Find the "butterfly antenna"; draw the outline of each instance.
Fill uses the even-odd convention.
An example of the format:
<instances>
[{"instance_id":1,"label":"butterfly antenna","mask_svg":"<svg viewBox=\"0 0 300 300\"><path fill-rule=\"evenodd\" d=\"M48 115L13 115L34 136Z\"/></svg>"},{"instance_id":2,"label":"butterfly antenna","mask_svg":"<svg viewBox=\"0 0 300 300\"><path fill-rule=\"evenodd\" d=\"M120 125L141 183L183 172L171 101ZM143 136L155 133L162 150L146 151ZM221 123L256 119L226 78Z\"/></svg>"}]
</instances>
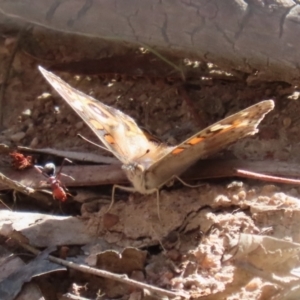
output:
<instances>
[{"instance_id":1,"label":"butterfly antenna","mask_svg":"<svg viewBox=\"0 0 300 300\"><path fill-rule=\"evenodd\" d=\"M139 159L143 157L151 151L148 149L147 148L146 152L136 159Z\"/></svg>"},{"instance_id":2,"label":"butterfly antenna","mask_svg":"<svg viewBox=\"0 0 300 300\"><path fill-rule=\"evenodd\" d=\"M98 144L97 144L81 135L82 134L78 134L76 135L85 141L95 146L111 153L113 152L108 149Z\"/></svg>"}]
</instances>

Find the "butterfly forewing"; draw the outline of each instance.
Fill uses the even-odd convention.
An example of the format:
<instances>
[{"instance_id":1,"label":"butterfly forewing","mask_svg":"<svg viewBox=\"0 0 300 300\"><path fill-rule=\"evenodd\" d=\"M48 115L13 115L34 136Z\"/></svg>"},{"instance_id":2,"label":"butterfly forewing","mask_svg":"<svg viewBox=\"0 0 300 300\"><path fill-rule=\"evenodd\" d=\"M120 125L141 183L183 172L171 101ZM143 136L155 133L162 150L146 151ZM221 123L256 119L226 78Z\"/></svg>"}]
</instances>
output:
<instances>
[{"instance_id":1,"label":"butterfly forewing","mask_svg":"<svg viewBox=\"0 0 300 300\"><path fill-rule=\"evenodd\" d=\"M146 185L148 189L161 186L174 176L178 176L199 159L205 158L221 150L232 143L243 137L254 134L258 131L257 127L267 113L274 108L274 102L271 100L266 100L245 109L218 122L208 127L196 134L177 146L169 153L150 167L145 176Z\"/></svg>"},{"instance_id":2,"label":"butterfly forewing","mask_svg":"<svg viewBox=\"0 0 300 300\"><path fill-rule=\"evenodd\" d=\"M57 76L41 67L38 67L43 75L52 86L86 123L94 132L108 149L122 162L126 164L130 162L137 157L141 157L147 152L149 148L153 146L143 132L131 117L114 108L110 107L79 91L72 87Z\"/></svg>"}]
</instances>

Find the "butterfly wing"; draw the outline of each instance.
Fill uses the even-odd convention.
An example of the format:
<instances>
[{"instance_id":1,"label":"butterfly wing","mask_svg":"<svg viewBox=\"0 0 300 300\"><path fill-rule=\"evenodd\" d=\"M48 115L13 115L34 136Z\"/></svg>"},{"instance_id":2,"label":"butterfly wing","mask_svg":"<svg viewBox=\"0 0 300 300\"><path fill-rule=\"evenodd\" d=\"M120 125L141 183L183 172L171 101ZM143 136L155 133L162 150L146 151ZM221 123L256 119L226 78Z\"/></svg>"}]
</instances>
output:
<instances>
[{"instance_id":1,"label":"butterfly wing","mask_svg":"<svg viewBox=\"0 0 300 300\"><path fill-rule=\"evenodd\" d=\"M253 135L258 131L257 127L267 113L274 108L274 102L271 100L266 100L245 109L218 122L206 128L188 139L174 148L167 154L149 168L145 176L145 184L147 189L150 189L162 186L164 184L174 176L178 176L194 163L201 158L204 158L217 152L239 139L249 135Z\"/></svg>"},{"instance_id":2,"label":"butterfly wing","mask_svg":"<svg viewBox=\"0 0 300 300\"><path fill-rule=\"evenodd\" d=\"M143 156L147 152L149 148L153 147L144 133L138 126L132 118L118 110L108 106L81 92L72 87L57 76L39 66L39 69L45 78L62 97L75 111L95 133L106 147L110 151L122 162L126 164L130 163L137 157Z\"/></svg>"}]
</instances>

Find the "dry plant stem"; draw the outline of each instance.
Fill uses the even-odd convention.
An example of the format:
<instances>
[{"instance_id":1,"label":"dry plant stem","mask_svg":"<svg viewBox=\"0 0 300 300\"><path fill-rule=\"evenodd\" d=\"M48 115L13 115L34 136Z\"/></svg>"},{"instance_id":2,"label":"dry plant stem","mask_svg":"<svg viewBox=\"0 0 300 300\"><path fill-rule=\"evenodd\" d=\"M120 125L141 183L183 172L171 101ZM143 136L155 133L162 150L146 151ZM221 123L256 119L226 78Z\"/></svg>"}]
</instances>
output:
<instances>
[{"instance_id":1,"label":"dry plant stem","mask_svg":"<svg viewBox=\"0 0 300 300\"><path fill-rule=\"evenodd\" d=\"M270 281L276 284L281 286L285 286L289 285L291 281L286 282L286 281L273 273L269 273L265 271L257 269L257 268L248 263L243 262L239 261L236 261L235 264L236 266L245 270L250 273L250 272L254 275L261 278L266 279L264 280Z\"/></svg>"},{"instance_id":2,"label":"dry plant stem","mask_svg":"<svg viewBox=\"0 0 300 300\"><path fill-rule=\"evenodd\" d=\"M288 178L273 176L263 174L259 173L252 172L244 170L237 169L236 171L236 175L240 177L243 177L255 179L263 181L273 182L287 184L291 184L300 185L300 180Z\"/></svg>"},{"instance_id":3,"label":"dry plant stem","mask_svg":"<svg viewBox=\"0 0 300 300\"><path fill-rule=\"evenodd\" d=\"M179 178L186 182L192 180L204 180L216 178L245 177L261 180L289 184L300 184L300 180L292 178L300 178L300 172L298 167L295 163L277 162L271 162L266 161L262 162L231 160L203 160L196 164L188 171ZM124 185L129 184L125 174L121 169L121 164L108 165L102 166L96 165L64 166L64 172L77 180L75 181L65 178L63 183L68 187L75 186L79 187L86 186L94 186L115 184L120 185ZM26 170L26 176L20 177L20 172L14 170L10 168L3 168L2 171L7 177L20 182L25 186L29 186L36 189L40 187L39 182L39 178L34 171ZM7 184L0 179L0 189L7 189Z\"/></svg>"},{"instance_id":4,"label":"dry plant stem","mask_svg":"<svg viewBox=\"0 0 300 300\"><path fill-rule=\"evenodd\" d=\"M0 173L0 184L2 184L6 186L10 189L12 189L18 191L27 195L33 196L32 195L35 191L34 189L27 187L23 185L18 182L12 180L5 176L4 174Z\"/></svg>"},{"instance_id":5,"label":"dry plant stem","mask_svg":"<svg viewBox=\"0 0 300 300\"><path fill-rule=\"evenodd\" d=\"M49 203L49 196L45 195L39 191L36 190L32 188L26 186L16 181L12 180L4 175L3 173L0 173L0 186L4 186L8 188L6 189L11 189L18 192L25 194L43 203Z\"/></svg>"},{"instance_id":6,"label":"dry plant stem","mask_svg":"<svg viewBox=\"0 0 300 300\"><path fill-rule=\"evenodd\" d=\"M83 152L66 151L54 149L50 148L36 149L20 146L18 146L18 150L24 151L32 153L40 153L49 154L61 157L68 158L72 160L82 161L86 161L95 163L114 164L119 164L118 160L112 157Z\"/></svg>"},{"instance_id":7,"label":"dry plant stem","mask_svg":"<svg viewBox=\"0 0 300 300\"><path fill-rule=\"evenodd\" d=\"M274 177L282 178L283 177L288 180L286 183L294 184L293 181L298 179L287 179L292 177L296 178L300 178L300 172L298 167L295 163L272 161L251 161L232 159L233 160L215 159L209 159L200 161L190 168L182 177L184 180L199 179L223 178L230 177L245 177L242 171L240 174L236 170L242 170L246 172L258 174L257 178L262 174L268 174L263 177L267 179L269 175L271 180Z\"/></svg>"},{"instance_id":8,"label":"dry plant stem","mask_svg":"<svg viewBox=\"0 0 300 300\"><path fill-rule=\"evenodd\" d=\"M10 72L14 59L19 47L24 31L27 27L28 26L24 26L19 32L17 36L17 38L14 47L7 63L7 65L4 76L3 75L3 80L1 88L0 97L0 128L4 127L3 126L3 103L5 95L6 86L8 81Z\"/></svg>"},{"instance_id":9,"label":"dry plant stem","mask_svg":"<svg viewBox=\"0 0 300 300\"><path fill-rule=\"evenodd\" d=\"M52 262L74 269L82 272L102 277L110 279L127 284L134 287L142 289L146 289L152 292L160 295L164 295L170 297L178 297L189 298L188 294L182 292L178 292L178 293L166 290L147 284L133 280L127 277L127 275L121 275L98 269L93 268L85 265L81 265L71 262L49 255L48 259ZM41 252L33 247L20 241L17 233L15 237L13 233L11 237L12 238L17 241L21 247L34 254L37 255Z\"/></svg>"},{"instance_id":10,"label":"dry plant stem","mask_svg":"<svg viewBox=\"0 0 300 300\"><path fill-rule=\"evenodd\" d=\"M61 300L91 300L89 299L84 297L78 296L68 293L66 294L61 296L60 299Z\"/></svg>"}]
</instances>

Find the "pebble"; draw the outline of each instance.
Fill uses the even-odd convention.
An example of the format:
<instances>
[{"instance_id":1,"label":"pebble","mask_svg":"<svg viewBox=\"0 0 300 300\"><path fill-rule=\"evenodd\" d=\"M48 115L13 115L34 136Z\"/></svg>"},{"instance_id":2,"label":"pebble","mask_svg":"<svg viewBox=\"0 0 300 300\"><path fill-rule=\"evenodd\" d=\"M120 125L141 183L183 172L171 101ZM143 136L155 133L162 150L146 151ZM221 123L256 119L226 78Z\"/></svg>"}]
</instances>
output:
<instances>
[{"instance_id":1,"label":"pebble","mask_svg":"<svg viewBox=\"0 0 300 300\"><path fill-rule=\"evenodd\" d=\"M293 100L298 100L300 96L300 92L298 91L294 91L294 92L286 98Z\"/></svg>"},{"instance_id":2,"label":"pebble","mask_svg":"<svg viewBox=\"0 0 300 300\"><path fill-rule=\"evenodd\" d=\"M10 136L10 139L14 142L18 142L22 140L26 135L26 133L22 131L18 132Z\"/></svg>"},{"instance_id":3,"label":"pebble","mask_svg":"<svg viewBox=\"0 0 300 300\"><path fill-rule=\"evenodd\" d=\"M73 114L68 114L66 118L70 124L74 124L74 123L76 119L75 120L76 116Z\"/></svg>"},{"instance_id":4,"label":"pebble","mask_svg":"<svg viewBox=\"0 0 300 300\"><path fill-rule=\"evenodd\" d=\"M34 109L32 112L32 119L36 120L37 119L39 118L40 114L41 114L39 109Z\"/></svg>"},{"instance_id":5,"label":"pebble","mask_svg":"<svg viewBox=\"0 0 300 300\"><path fill-rule=\"evenodd\" d=\"M29 109L24 110L21 114L23 116L21 117L27 118L31 116L32 115L32 111Z\"/></svg>"},{"instance_id":6,"label":"pebble","mask_svg":"<svg viewBox=\"0 0 300 300\"><path fill-rule=\"evenodd\" d=\"M26 135L32 135L36 130L33 124L29 125L27 130L26 131Z\"/></svg>"},{"instance_id":7,"label":"pebble","mask_svg":"<svg viewBox=\"0 0 300 300\"><path fill-rule=\"evenodd\" d=\"M84 122L80 121L75 124L75 128L79 130L83 128L84 124Z\"/></svg>"},{"instance_id":8,"label":"pebble","mask_svg":"<svg viewBox=\"0 0 300 300\"><path fill-rule=\"evenodd\" d=\"M148 98L146 94L141 94L138 98L139 101L141 102L145 102Z\"/></svg>"},{"instance_id":9,"label":"pebble","mask_svg":"<svg viewBox=\"0 0 300 300\"><path fill-rule=\"evenodd\" d=\"M29 147L33 148L37 147L37 146L39 142L38 138L36 137L34 137L30 143Z\"/></svg>"},{"instance_id":10,"label":"pebble","mask_svg":"<svg viewBox=\"0 0 300 300\"><path fill-rule=\"evenodd\" d=\"M44 104L44 111L47 113L52 113L53 111L53 103L51 99L48 100L47 98L47 100Z\"/></svg>"},{"instance_id":11,"label":"pebble","mask_svg":"<svg viewBox=\"0 0 300 300\"><path fill-rule=\"evenodd\" d=\"M45 100L46 100L52 97L51 94L47 93L44 93L42 94L36 98L36 99L33 104L35 108L42 108L44 106L45 102Z\"/></svg>"},{"instance_id":12,"label":"pebble","mask_svg":"<svg viewBox=\"0 0 300 300\"><path fill-rule=\"evenodd\" d=\"M292 123L291 118L287 117L286 116L283 120L283 124L284 128L288 128L291 124Z\"/></svg>"},{"instance_id":13,"label":"pebble","mask_svg":"<svg viewBox=\"0 0 300 300\"><path fill-rule=\"evenodd\" d=\"M56 116L56 118L57 122L61 122L60 123L64 121L66 118L64 115L59 113L59 114L54 115Z\"/></svg>"}]
</instances>

